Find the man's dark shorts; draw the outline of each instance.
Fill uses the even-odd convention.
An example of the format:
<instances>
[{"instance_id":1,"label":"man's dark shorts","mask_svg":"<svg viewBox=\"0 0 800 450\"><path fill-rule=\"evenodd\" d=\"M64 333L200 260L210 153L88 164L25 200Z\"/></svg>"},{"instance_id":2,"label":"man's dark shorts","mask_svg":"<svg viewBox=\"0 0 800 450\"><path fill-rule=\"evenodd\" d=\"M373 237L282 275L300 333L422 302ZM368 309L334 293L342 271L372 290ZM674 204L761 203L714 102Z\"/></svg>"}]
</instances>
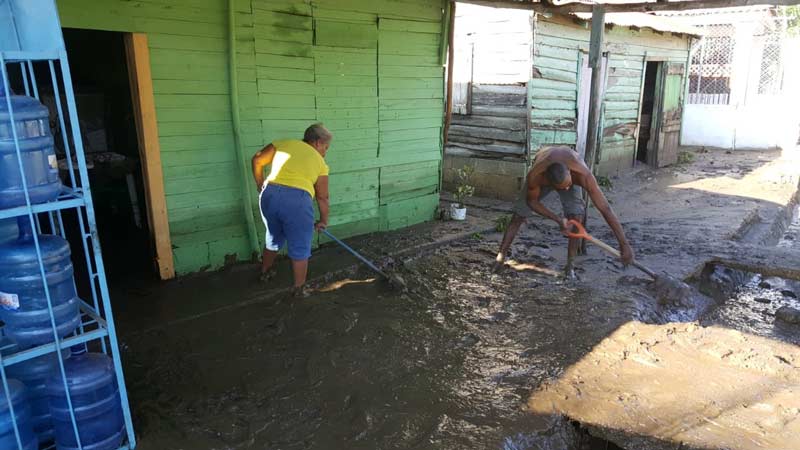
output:
<instances>
[{"instance_id":1,"label":"man's dark shorts","mask_svg":"<svg viewBox=\"0 0 800 450\"><path fill-rule=\"evenodd\" d=\"M582 188L573 184L568 190L556 190L549 186L541 188L540 201L552 192L556 191L560 199L564 215L568 217L576 217L583 216L584 212L584 205L582 197ZM535 213L528 205L527 200L527 185L525 185L521 191L519 197L515 202L512 210L515 214L527 219L533 217Z\"/></svg>"}]
</instances>

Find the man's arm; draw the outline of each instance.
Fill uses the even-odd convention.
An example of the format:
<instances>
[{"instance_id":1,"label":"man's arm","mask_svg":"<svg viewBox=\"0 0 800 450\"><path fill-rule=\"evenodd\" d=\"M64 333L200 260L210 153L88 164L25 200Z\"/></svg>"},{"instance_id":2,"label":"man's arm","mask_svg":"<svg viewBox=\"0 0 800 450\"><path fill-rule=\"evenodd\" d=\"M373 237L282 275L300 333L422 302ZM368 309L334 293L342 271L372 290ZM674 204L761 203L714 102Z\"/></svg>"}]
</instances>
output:
<instances>
[{"instance_id":1,"label":"man's arm","mask_svg":"<svg viewBox=\"0 0 800 450\"><path fill-rule=\"evenodd\" d=\"M629 264L633 259L633 252L627 240L621 225L619 221L599 187L594 176L588 175L585 176L586 182L584 188L595 206L609 225L618 241L620 248L621 258L624 264Z\"/></svg>"},{"instance_id":2,"label":"man's arm","mask_svg":"<svg viewBox=\"0 0 800 450\"><path fill-rule=\"evenodd\" d=\"M320 215L320 219L315 226L316 231L320 231L328 227L329 215L329 177L327 176L319 176L314 186L316 198Z\"/></svg>"},{"instance_id":3,"label":"man's arm","mask_svg":"<svg viewBox=\"0 0 800 450\"><path fill-rule=\"evenodd\" d=\"M264 181L264 168L272 163L276 150L274 146L270 143L255 154L251 159L252 171L258 190L262 188Z\"/></svg>"}]
</instances>

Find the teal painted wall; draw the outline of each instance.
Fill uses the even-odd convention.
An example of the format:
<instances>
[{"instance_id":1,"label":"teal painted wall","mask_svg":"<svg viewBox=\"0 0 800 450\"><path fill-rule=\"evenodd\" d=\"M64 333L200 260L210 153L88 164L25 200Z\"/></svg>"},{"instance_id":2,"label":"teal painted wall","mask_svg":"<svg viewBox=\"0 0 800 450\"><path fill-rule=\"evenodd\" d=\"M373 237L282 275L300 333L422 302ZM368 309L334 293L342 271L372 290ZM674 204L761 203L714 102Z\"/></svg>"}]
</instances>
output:
<instances>
[{"instance_id":1,"label":"teal painted wall","mask_svg":"<svg viewBox=\"0 0 800 450\"><path fill-rule=\"evenodd\" d=\"M604 131L600 147L601 159L598 169L599 174L615 174L629 169L633 161L636 144L632 133L638 120L640 98L646 57L687 63L690 45L688 36L654 32L648 29L635 30L616 26L606 29L604 50L608 52L608 75L602 113ZM537 15L534 36L533 77L530 82L531 124L531 152L548 145L575 145L577 138L576 130L581 58L588 58L590 29L568 18L556 16L549 20Z\"/></svg>"},{"instance_id":2,"label":"teal painted wall","mask_svg":"<svg viewBox=\"0 0 800 450\"><path fill-rule=\"evenodd\" d=\"M328 159L331 169L331 231L344 236L403 227L433 218L438 202L443 104L443 71L441 60L443 2L420 0L319 0L314 2L287 0L237 0L236 5L236 45L241 137L248 156L273 140L296 137L312 122L323 121L335 135ZM232 124L228 58L228 3L224 0L57 0L64 27L144 33L148 35L171 238L176 270L180 274L223 265L227 254L250 259L250 245L242 204L244 199ZM260 237L264 234L254 195L251 208Z\"/></svg>"}]
</instances>

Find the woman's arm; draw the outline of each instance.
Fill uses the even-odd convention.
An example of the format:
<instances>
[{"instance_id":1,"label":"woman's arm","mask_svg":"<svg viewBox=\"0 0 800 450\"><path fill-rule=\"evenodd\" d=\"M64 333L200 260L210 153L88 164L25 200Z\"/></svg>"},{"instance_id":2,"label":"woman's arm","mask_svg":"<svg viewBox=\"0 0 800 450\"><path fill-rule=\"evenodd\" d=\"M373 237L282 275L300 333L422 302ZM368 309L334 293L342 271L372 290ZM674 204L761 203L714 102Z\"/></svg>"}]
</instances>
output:
<instances>
[{"instance_id":1,"label":"woman's arm","mask_svg":"<svg viewBox=\"0 0 800 450\"><path fill-rule=\"evenodd\" d=\"M251 161L252 167L252 171L258 190L262 188L264 181L264 168L272 163L277 149L270 143L259 151L253 156Z\"/></svg>"},{"instance_id":2,"label":"woman's arm","mask_svg":"<svg viewBox=\"0 0 800 450\"><path fill-rule=\"evenodd\" d=\"M327 175L318 177L317 181L314 186L316 198L320 214L320 219L315 226L316 230L320 231L327 228L329 216L329 177Z\"/></svg>"}]
</instances>

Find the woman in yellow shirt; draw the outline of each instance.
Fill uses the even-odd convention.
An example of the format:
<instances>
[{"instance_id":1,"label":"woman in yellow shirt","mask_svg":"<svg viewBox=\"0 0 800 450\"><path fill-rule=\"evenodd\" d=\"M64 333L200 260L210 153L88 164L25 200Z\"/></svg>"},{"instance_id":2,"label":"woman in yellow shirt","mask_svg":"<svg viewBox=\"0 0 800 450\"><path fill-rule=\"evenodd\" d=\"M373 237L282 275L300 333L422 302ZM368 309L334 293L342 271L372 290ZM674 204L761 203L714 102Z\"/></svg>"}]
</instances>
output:
<instances>
[{"instance_id":1,"label":"woman in yellow shirt","mask_svg":"<svg viewBox=\"0 0 800 450\"><path fill-rule=\"evenodd\" d=\"M308 293L304 286L307 276L308 260L311 254L311 243L314 231L321 231L327 227L329 214L328 167L324 160L333 136L320 122L311 126L305 131L303 140L283 140L270 143L252 157L252 171L260 194L259 201L261 214L266 228L265 249L262 256L262 280L270 280L274 275L274 262L280 248L287 244L289 257L292 262L295 296L306 297ZM313 198L317 201L321 219L314 223ZM264 168L271 164L269 176L264 179Z\"/></svg>"}]
</instances>

